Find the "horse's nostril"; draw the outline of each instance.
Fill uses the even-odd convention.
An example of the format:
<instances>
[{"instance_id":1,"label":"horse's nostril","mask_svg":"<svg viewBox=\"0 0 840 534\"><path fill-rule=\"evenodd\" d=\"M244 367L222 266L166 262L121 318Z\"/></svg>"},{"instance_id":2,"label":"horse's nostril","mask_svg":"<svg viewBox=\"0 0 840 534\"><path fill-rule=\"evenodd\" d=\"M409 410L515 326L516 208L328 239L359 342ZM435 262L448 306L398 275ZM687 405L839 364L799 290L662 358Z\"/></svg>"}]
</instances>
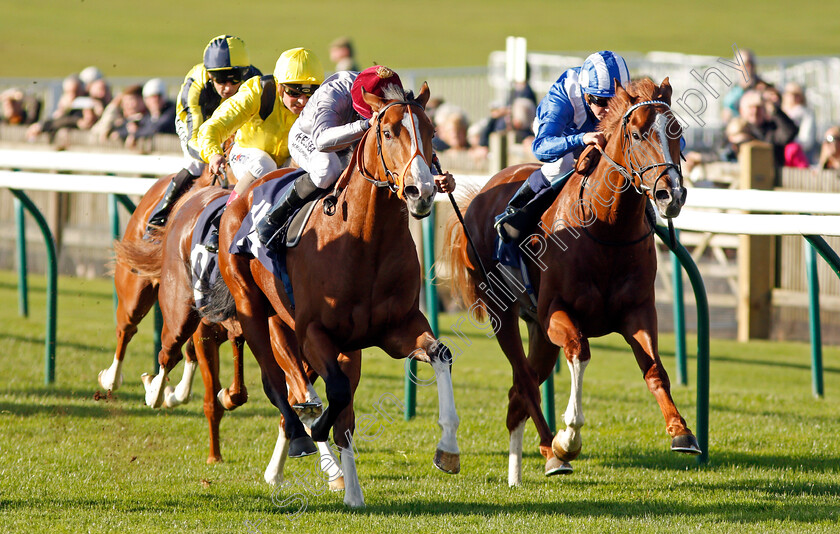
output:
<instances>
[{"instance_id":1,"label":"horse's nostril","mask_svg":"<svg viewBox=\"0 0 840 534\"><path fill-rule=\"evenodd\" d=\"M671 194L668 190L664 189L656 191L655 196L657 201L660 202L667 202L671 200Z\"/></svg>"},{"instance_id":2,"label":"horse's nostril","mask_svg":"<svg viewBox=\"0 0 840 534\"><path fill-rule=\"evenodd\" d=\"M420 198L420 191L417 186L409 185L404 188L404 194L406 198L415 199Z\"/></svg>"}]
</instances>

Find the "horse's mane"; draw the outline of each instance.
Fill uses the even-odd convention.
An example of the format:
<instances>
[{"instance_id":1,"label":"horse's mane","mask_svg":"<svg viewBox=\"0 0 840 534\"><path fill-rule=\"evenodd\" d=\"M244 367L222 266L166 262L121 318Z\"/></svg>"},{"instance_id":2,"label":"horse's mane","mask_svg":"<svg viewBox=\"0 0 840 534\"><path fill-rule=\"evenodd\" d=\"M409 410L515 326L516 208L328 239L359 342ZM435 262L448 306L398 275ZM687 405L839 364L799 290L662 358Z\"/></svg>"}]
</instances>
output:
<instances>
[{"instance_id":1,"label":"horse's mane","mask_svg":"<svg viewBox=\"0 0 840 534\"><path fill-rule=\"evenodd\" d=\"M413 92L404 90L403 88L395 84L388 84L383 91L383 98L386 100L396 100L404 102L413 100L414 98Z\"/></svg>"},{"instance_id":2,"label":"horse's mane","mask_svg":"<svg viewBox=\"0 0 840 534\"><path fill-rule=\"evenodd\" d=\"M628 84L624 91L617 91L615 96L610 100L609 111L597 128L606 134L610 134L618 127L619 123L627 109L633 104L641 101L658 99L660 94L660 87L648 78L642 78Z\"/></svg>"}]
</instances>

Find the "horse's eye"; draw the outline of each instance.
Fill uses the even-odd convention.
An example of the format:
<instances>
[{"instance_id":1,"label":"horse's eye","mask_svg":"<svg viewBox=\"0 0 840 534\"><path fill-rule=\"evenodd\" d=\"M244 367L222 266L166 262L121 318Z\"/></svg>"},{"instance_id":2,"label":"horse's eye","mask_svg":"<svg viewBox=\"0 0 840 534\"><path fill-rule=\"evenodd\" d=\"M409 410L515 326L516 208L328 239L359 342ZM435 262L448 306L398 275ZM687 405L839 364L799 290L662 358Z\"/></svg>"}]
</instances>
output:
<instances>
[{"instance_id":1,"label":"horse's eye","mask_svg":"<svg viewBox=\"0 0 840 534\"><path fill-rule=\"evenodd\" d=\"M639 140L640 138L640 136L638 132L634 132L633 131L632 136L634 140Z\"/></svg>"},{"instance_id":2,"label":"horse's eye","mask_svg":"<svg viewBox=\"0 0 840 534\"><path fill-rule=\"evenodd\" d=\"M383 135L386 140L390 140L392 136L390 131L386 130L383 133Z\"/></svg>"}]
</instances>

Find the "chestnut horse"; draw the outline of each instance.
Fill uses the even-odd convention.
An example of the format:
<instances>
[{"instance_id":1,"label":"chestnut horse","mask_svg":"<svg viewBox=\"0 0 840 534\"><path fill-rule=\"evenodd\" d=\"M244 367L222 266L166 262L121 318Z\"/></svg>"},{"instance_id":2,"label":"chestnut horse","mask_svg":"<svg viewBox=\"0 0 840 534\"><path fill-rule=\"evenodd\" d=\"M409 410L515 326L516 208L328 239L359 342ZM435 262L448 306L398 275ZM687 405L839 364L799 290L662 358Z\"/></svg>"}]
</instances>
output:
<instances>
[{"instance_id":1,"label":"chestnut horse","mask_svg":"<svg viewBox=\"0 0 840 534\"><path fill-rule=\"evenodd\" d=\"M339 182L336 213L316 209L296 248L287 249L285 258L295 301L294 307L281 282L255 258L229 253L234 236L252 207L253 189L231 204L221 222L219 260L221 273L233 296L246 340L259 361L270 359L268 317L274 313L296 333L302 356L323 379L329 406L311 428L315 441L326 441L331 427L339 450L346 489L344 503L354 508L365 505L353 456L351 439L354 428L353 396L360 377L360 349L377 345L396 360L408 357L431 364L437 379L442 436L433 463L444 472L459 473L460 463L456 432L458 422L451 381L451 356L449 350L435 339L426 317L419 311L420 269L415 246L409 232L407 212L417 219L430 214L436 190L430 167L434 127L424 111L430 92L425 83L418 97L389 93L386 100L367 93L363 97L379 115L355 149L351 163ZM280 170L265 177L254 186L286 171ZM255 207L261 215L267 206Z\"/></svg>"},{"instance_id":2,"label":"chestnut horse","mask_svg":"<svg viewBox=\"0 0 840 534\"><path fill-rule=\"evenodd\" d=\"M196 310L192 264L203 254L209 254L201 245L193 249L193 233L205 208L218 199L227 197L231 191L217 187L207 187L180 200L174 207L168 223L161 233L152 234L155 240L142 240L131 243L121 243L117 248L117 257L137 275L159 285L159 301L163 318L159 359L161 370L156 376L144 375L143 379L146 390L146 404L158 409L173 393L165 394L164 386L169 373L182 358L181 349L190 338L195 347L205 386L204 410L210 427L210 452L207 463L222 461L219 446L219 424L225 408L232 409L247 402L247 391L243 382L243 358L244 339L240 325L235 316L221 320L215 318L213 309ZM292 371L287 376L294 401L319 405L320 401L296 355L285 352L285 347L297 348L293 331L275 319L271 323L271 336L276 359ZM227 339L232 342L235 372L233 385L229 389L221 390L219 380L219 346ZM307 437L292 448L292 457L314 452L311 440ZM266 390L273 402L280 394L285 398L285 383L282 391ZM321 454L331 454L324 446ZM264 387L269 388L269 383L264 380ZM275 363L274 370L280 369Z\"/></svg>"},{"instance_id":3,"label":"chestnut horse","mask_svg":"<svg viewBox=\"0 0 840 534\"><path fill-rule=\"evenodd\" d=\"M570 461L578 455L582 446L580 430L584 422L581 400L582 377L590 358L589 338L620 332L632 349L647 385L660 407L675 451L699 454L699 445L672 401L669 379L658 354L654 284L656 269L656 253L652 229L645 215L649 197L666 219L678 215L686 197L679 165L681 128L670 110L671 87L667 78L659 86L645 79L618 89L600 126L608 141L601 153L589 149L579 159L577 168L541 220L535 232L518 247L528 260L526 270L535 293L533 301L526 295L524 285L519 283L519 296L502 281L512 273L494 259L494 216L503 212L510 197L539 165L529 164L510 167L495 175L471 200L464 219L478 255L468 245L468 238L455 219L448 223L451 271L454 285L467 305L478 303L491 318L498 342L513 368L513 386L510 391L506 424L510 434L509 485L521 483L522 438L527 417L533 419L540 437L539 451L546 459L546 476L571 471ZM562 347L571 373L571 394L564 418L566 429L554 437L541 412L539 387L551 374ZM529 331L528 357L524 353L517 319L521 312Z\"/></svg>"},{"instance_id":4,"label":"chestnut horse","mask_svg":"<svg viewBox=\"0 0 840 534\"><path fill-rule=\"evenodd\" d=\"M118 302L116 317L117 344L112 365L98 373L98 382L103 389L116 391L123 383L122 366L128 344L136 333L138 326L157 300L158 290L158 280L140 276L117 256L114 265L114 279ZM146 231L147 221L162 198L174 174L159 178L144 195L129 219L121 241L115 241L115 249L121 244L130 245L142 242ZM187 347L187 364L185 365L184 378L176 389L177 395L169 395L165 400L167 406L175 406L188 399L191 382L196 366L195 349L191 342ZM210 174L209 168L205 168L201 176L192 182L188 190L183 193L181 199L186 198L203 188L214 184L218 178ZM235 183L235 177L229 172L223 179ZM159 261L161 255L155 254L149 261ZM159 269L160 265L150 265L154 269Z\"/></svg>"}]
</instances>

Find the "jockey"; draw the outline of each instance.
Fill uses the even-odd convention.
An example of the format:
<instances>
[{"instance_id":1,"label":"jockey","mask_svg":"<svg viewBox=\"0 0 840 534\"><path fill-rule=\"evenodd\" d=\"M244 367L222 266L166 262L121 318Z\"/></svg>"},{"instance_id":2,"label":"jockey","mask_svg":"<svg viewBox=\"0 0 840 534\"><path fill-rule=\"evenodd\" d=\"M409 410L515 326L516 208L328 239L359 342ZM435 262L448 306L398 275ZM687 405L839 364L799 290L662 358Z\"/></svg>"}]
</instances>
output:
<instances>
[{"instance_id":1,"label":"jockey","mask_svg":"<svg viewBox=\"0 0 840 534\"><path fill-rule=\"evenodd\" d=\"M383 98L390 87L403 90L400 78L394 71L384 66L373 66L361 72L341 71L330 76L315 94L292 127L289 138L289 150L296 163L305 171L256 225L258 236L263 245L267 245L289 216L311 199L332 187L347 164L355 146L376 119L376 114L363 99L362 89ZM435 178L441 189L446 192L454 189L454 180L449 173Z\"/></svg>"},{"instance_id":2,"label":"jockey","mask_svg":"<svg viewBox=\"0 0 840 534\"><path fill-rule=\"evenodd\" d=\"M211 172L218 172L225 163L222 143L236 131L236 136L229 155L231 169L238 181L227 203L231 202L241 195L254 180L286 163L289 158L289 131L313 93L324 80L324 71L321 62L312 51L304 48L295 48L283 52L277 60L273 76L255 77L244 83L236 94L224 102L200 128L199 143L202 158L209 163ZM220 215L215 222L216 229L205 244L209 251L216 252L218 236L217 232Z\"/></svg>"},{"instance_id":3,"label":"jockey","mask_svg":"<svg viewBox=\"0 0 840 534\"><path fill-rule=\"evenodd\" d=\"M553 186L563 186L558 181L574 168L575 159L587 145L605 146L605 135L596 128L608 112L610 99L615 95L615 79L624 87L629 81L629 73L625 59L611 51L601 51L588 56L582 66L569 69L562 73L538 106L535 124L535 138L532 145L533 153L544 164L529 177L511 199L505 211L496 221L496 228L503 242L519 241L523 232L531 227L547 206L532 207L531 203L538 193Z\"/></svg>"},{"instance_id":4,"label":"jockey","mask_svg":"<svg viewBox=\"0 0 840 534\"><path fill-rule=\"evenodd\" d=\"M204 50L203 62L194 66L185 77L177 98L175 124L187 165L173 177L161 201L156 207L149 221L150 225L161 226L165 224L170 210L181 194L202 173L205 164L201 158L198 143L198 129L223 101L235 94L244 80L261 76L261 72L251 64L244 42L240 38L228 35L221 35L211 40Z\"/></svg>"}]
</instances>

